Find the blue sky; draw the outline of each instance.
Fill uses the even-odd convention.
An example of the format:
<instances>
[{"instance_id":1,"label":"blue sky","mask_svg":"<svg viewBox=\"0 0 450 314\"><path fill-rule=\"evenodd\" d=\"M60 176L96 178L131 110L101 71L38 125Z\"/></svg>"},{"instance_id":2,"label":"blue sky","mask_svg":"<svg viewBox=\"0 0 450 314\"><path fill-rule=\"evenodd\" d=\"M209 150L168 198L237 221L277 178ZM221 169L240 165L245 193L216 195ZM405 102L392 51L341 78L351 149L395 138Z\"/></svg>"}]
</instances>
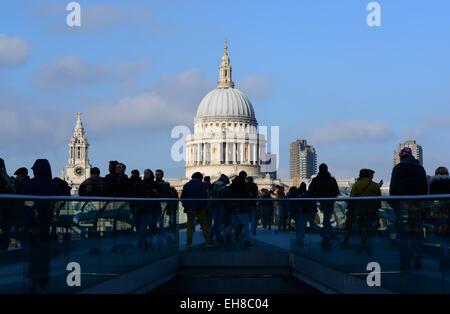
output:
<instances>
[{"instance_id":1,"label":"blue sky","mask_svg":"<svg viewBox=\"0 0 450 314\"><path fill-rule=\"evenodd\" d=\"M169 135L174 125L185 124L191 128L197 107L203 96L215 86L224 38L228 39L236 86L251 98L260 125L280 125L280 176L288 177L289 142L304 137L317 148L319 162L327 162L335 175L340 178L355 177L362 166L374 169L378 178L389 179L393 152L398 143L410 138L416 139L423 146L426 171L430 173L439 165L450 166L450 4L448 0L416 1L399 0L381 1L382 25L378 28L369 28L366 23L368 0L216 1L199 0L123 1L80 0L82 28L69 28L66 24L66 1L10 1L0 4L0 157L5 159L10 172L21 166L31 166L35 158L49 158L56 176L67 161L67 147L75 122L75 113L81 110L90 143L90 161L105 173L109 159L123 160L130 168L164 168L169 178L182 177L185 165L170 160L170 148L175 141Z\"/></svg>"}]
</instances>

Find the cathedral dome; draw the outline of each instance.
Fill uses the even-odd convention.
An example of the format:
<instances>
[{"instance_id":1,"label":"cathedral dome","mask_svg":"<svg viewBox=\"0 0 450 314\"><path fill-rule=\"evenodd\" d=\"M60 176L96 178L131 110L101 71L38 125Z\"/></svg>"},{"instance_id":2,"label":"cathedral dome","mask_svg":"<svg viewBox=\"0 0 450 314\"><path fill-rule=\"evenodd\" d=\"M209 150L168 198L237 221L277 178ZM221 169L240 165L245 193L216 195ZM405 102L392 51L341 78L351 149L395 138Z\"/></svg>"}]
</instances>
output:
<instances>
[{"instance_id":1,"label":"cathedral dome","mask_svg":"<svg viewBox=\"0 0 450 314\"><path fill-rule=\"evenodd\" d=\"M256 123L255 113L252 105L250 101L243 92L235 88L216 88L205 96L199 105L196 116L196 121L214 120L218 119L233 120L242 120Z\"/></svg>"},{"instance_id":2,"label":"cathedral dome","mask_svg":"<svg viewBox=\"0 0 450 314\"><path fill-rule=\"evenodd\" d=\"M219 69L219 78L217 87L206 95L201 102L198 108L196 116L196 122L217 121L236 121L257 124L253 107L250 101L243 92L235 88L232 78L232 69L230 59L228 53L228 46L225 41L224 52Z\"/></svg>"}]
</instances>

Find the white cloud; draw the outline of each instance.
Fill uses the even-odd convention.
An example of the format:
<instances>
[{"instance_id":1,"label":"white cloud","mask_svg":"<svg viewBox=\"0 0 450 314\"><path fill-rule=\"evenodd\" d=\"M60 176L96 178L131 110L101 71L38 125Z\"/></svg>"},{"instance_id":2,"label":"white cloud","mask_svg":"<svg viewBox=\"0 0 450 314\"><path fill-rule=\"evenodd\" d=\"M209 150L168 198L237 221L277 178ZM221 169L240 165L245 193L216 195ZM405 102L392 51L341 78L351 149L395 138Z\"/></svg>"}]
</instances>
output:
<instances>
[{"instance_id":1,"label":"white cloud","mask_svg":"<svg viewBox=\"0 0 450 314\"><path fill-rule=\"evenodd\" d=\"M45 89L71 89L79 87L95 85L107 83L110 84L117 84L122 88L127 89L131 89L137 85L136 80L139 75L150 68L149 63L145 60L137 60L126 63L122 63L115 62L107 64L96 64L82 60L78 55L69 55L61 57L55 61L43 64L39 67L34 77L34 84L39 87Z\"/></svg>"},{"instance_id":2,"label":"white cloud","mask_svg":"<svg viewBox=\"0 0 450 314\"><path fill-rule=\"evenodd\" d=\"M22 63L26 61L29 53L29 46L25 40L19 37L9 37L4 34L0 34L0 66L7 66L14 65Z\"/></svg>"},{"instance_id":3,"label":"white cloud","mask_svg":"<svg viewBox=\"0 0 450 314\"><path fill-rule=\"evenodd\" d=\"M371 122L362 120L353 120L351 121L334 121L325 125L317 124L315 130L310 137L313 142L320 143L356 142L376 142L386 140L392 137L392 132L387 127L384 122L379 121L375 122Z\"/></svg>"},{"instance_id":4,"label":"white cloud","mask_svg":"<svg viewBox=\"0 0 450 314\"><path fill-rule=\"evenodd\" d=\"M254 99L263 98L267 96L270 90L271 84L270 80L266 76L260 75L253 75L245 78L239 84L238 88L242 90L250 99Z\"/></svg>"},{"instance_id":5,"label":"white cloud","mask_svg":"<svg viewBox=\"0 0 450 314\"><path fill-rule=\"evenodd\" d=\"M195 115L195 111L201 99L209 90L213 84L202 76L197 70L189 70L174 76L164 77L160 81L147 91L138 94L134 96L125 97L112 104L94 105L85 109L85 119L94 132L104 133L115 132L115 131L124 132L131 130L148 130L160 128L170 128L178 124L191 125Z\"/></svg>"},{"instance_id":6,"label":"white cloud","mask_svg":"<svg viewBox=\"0 0 450 314\"><path fill-rule=\"evenodd\" d=\"M84 62L77 56L71 55L73 56L64 56L52 63L48 63L41 65L36 74L34 81L36 85L42 88L68 88L75 87L101 81L107 78L108 70L101 66Z\"/></svg>"}]
</instances>

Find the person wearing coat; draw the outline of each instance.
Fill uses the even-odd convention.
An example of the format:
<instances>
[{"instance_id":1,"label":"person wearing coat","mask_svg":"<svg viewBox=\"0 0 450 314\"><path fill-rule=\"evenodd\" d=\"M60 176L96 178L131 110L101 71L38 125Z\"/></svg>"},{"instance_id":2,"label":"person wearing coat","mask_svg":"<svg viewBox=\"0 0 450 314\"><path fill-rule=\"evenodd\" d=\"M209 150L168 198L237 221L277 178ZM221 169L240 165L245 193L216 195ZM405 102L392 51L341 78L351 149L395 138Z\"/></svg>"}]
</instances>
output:
<instances>
[{"instance_id":1,"label":"person wearing coat","mask_svg":"<svg viewBox=\"0 0 450 314\"><path fill-rule=\"evenodd\" d=\"M300 201L295 203L299 204L295 208L293 214L295 218L296 238L297 244L303 247L303 242L305 231L306 225L309 221L310 230L314 231L318 228L315 221L317 214L317 203L314 201ZM312 195L307 190L306 182L302 182L296 192L297 198L312 198Z\"/></svg>"},{"instance_id":2,"label":"person wearing coat","mask_svg":"<svg viewBox=\"0 0 450 314\"><path fill-rule=\"evenodd\" d=\"M15 202L11 200L0 199L0 228L2 232L0 236L0 251L4 250L8 250L9 246L10 235L10 231L11 227L15 224L17 215L15 206ZM6 168L4 160L0 157L0 194L15 194L16 191L14 182L8 174Z\"/></svg>"},{"instance_id":3,"label":"person wearing coat","mask_svg":"<svg viewBox=\"0 0 450 314\"><path fill-rule=\"evenodd\" d=\"M440 266L441 270L446 271L450 268L450 261L448 253L449 242L450 220L450 200L441 200L439 202L440 230L438 231L441 235L442 240L441 251L441 255ZM435 176L432 177L430 182L429 195L450 194L450 178L448 169L445 167L438 167L435 172Z\"/></svg>"},{"instance_id":4,"label":"person wearing coat","mask_svg":"<svg viewBox=\"0 0 450 314\"><path fill-rule=\"evenodd\" d=\"M33 206L29 207L29 211L26 216L26 228L28 231L28 245L29 249L28 256L28 277L31 282L30 292L35 292L41 289L45 289L48 284L49 280L51 254L51 239L50 230L55 206L54 202L47 200L35 200ZM34 177L28 181L24 188L24 195L49 196L59 196L63 194L57 182L52 179L52 172L48 160L44 159L37 159L32 168Z\"/></svg>"},{"instance_id":5,"label":"person wearing coat","mask_svg":"<svg viewBox=\"0 0 450 314\"><path fill-rule=\"evenodd\" d=\"M210 235L206 223L206 218L205 211L208 203L207 196L207 192L205 186L202 181L203 177L202 173L196 172L191 176L191 180L183 186L181 197L183 208L184 206L184 211L187 215L187 248L191 250L192 246L193 235L195 224L195 219L198 219L205 240L208 246L214 246L210 240ZM195 200L189 201L189 199L197 199Z\"/></svg>"},{"instance_id":6,"label":"person wearing coat","mask_svg":"<svg viewBox=\"0 0 450 314\"><path fill-rule=\"evenodd\" d=\"M425 214L423 203L415 200L393 201L391 203L397 218L397 231L399 235L400 245L400 264L401 269L407 271L411 269L411 258L415 268L420 268L422 264L422 247L423 237L422 226ZM413 157L411 148L405 146L399 153L400 163L395 166L392 171L389 194L393 196L399 196L410 195L412 196L428 194L428 183L425 170L416 158Z\"/></svg>"},{"instance_id":7,"label":"person wearing coat","mask_svg":"<svg viewBox=\"0 0 450 314\"><path fill-rule=\"evenodd\" d=\"M341 244L345 246L348 244L352 227L356 219L358 220L362 248L370 254L370 244L369 240L372 229L376 223L378 218L378 211L381 206L381 201L378 200L374 201L349 201L345 225L345 237ZM374 171L370 169L360 169L359 178L353 186L350 195L352 197L358 197L381 196L381 191L379 183L375 183L373 180Z\"/></svg>"},{"instance_id":8,"label":"person wearing coat","mask_svg":"<svg viewBox=\"0 0 450 314\"><path fill-rule=\"evenodd\" d=\"M328 166L324 163L319 166L319 171L316 177L312 179L311 183L308 190L312 197L317 198L325 198L329 197L333 198L338 197L340 193L338 185L336 179L332 176L328 170ZM323 213L323 220L322 245L323 249L328 247L332 239L337 237L333 231L331 223L331 218L334 211L334 201L319 201L320 208Z\"/></svg>"}]
</instances>

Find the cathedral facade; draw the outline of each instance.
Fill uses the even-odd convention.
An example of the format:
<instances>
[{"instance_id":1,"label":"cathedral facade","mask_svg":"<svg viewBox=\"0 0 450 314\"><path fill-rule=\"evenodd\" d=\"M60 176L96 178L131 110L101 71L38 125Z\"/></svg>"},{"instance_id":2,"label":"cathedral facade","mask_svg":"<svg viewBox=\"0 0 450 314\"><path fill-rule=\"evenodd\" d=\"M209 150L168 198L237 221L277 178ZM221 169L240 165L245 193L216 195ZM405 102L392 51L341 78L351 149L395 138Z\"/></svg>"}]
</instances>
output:
<instances>
[{"instance_id":1,"label":"cathedral facade","mask_svg":"<svg viewBox=\"0 0 450 314\"><path fill-rule=\"evenodd\" d=\"M233 177L243 170L250 176L257 178L265 177L265 173L261 171L263 161L266 156L266 141L264 136L258 133L256 116L252 103L244 93L236 88L232 76L232 68L226 41L223 55L220 63L217 87L206 95L202 100L198 108L194 122L194 133L187 138L186 145L186 155L185 176L189 179L194 172L199 172L216 179L222 174Z\"/></svg>"},{"instance_id":2,"label":"cathedral facade","mask_svg":"<svg viewBox=\"0 0 450 314\"><path fill-rule=\"evenodd\" d=\"M91 165L90 163L88 154L89 150L89 145L83 124L81 118L81 114L77 112L76 122L73 135L72 136L69 143L69 156L68 163L65 169L63 169L63 179L68 182L72 189L71 194L77 194L79 185L90 176Z\"/></svg>"}]
</instances>

